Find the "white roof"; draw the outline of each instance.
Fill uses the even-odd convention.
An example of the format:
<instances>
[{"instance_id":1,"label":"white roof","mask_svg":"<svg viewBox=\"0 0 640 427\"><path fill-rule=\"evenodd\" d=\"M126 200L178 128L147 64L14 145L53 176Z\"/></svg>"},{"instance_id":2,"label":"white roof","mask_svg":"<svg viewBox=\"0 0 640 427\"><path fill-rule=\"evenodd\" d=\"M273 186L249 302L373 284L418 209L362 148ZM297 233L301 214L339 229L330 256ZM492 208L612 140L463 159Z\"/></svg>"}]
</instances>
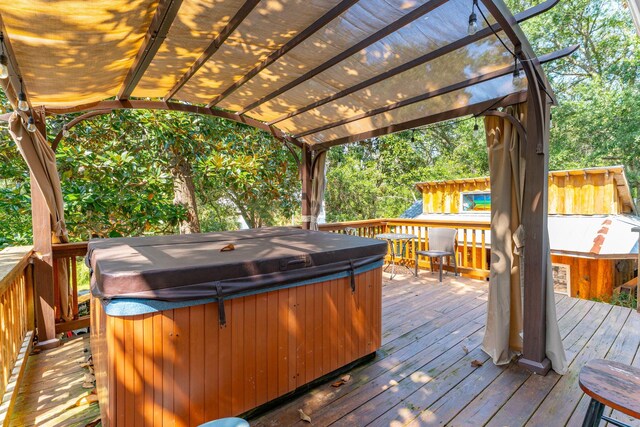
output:
<instances>
[{"instance_id":1,"label":"white roof","mask_svg":"<svg viewBox=\"0 0 640 427\"><path fill-rule=\"evenodd\" d=\"M552 253L564 253L587 256L595 256L615 258L631 258L638 255L638 233L630 230L635 227L640 227L640 217L628 215L593 215L589 216L573 215L549 215L548 220L549 237ZM490 213L476 213L474 214L422 214L414 218L435 221L440 220L455 221L490 222ZM490 233L487 230L485 240L488 246L490 243Z\"/></svg>"}]
</instances>

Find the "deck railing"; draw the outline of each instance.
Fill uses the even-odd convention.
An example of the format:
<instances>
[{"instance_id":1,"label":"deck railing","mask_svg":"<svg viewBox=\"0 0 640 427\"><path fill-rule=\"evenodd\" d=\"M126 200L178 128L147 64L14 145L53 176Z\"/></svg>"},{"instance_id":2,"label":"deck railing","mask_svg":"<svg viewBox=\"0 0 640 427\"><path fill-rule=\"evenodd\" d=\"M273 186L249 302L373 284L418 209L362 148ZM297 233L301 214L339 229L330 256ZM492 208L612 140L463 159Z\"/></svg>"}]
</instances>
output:
<instances>
[{"instance_id":1,"label":"deck railing","mask_svg":"<svg viewBox=\"0 0 640 427\"><path fill-rule=\"evenodd\" d=\"M85 300L88 296L88 292L80 296L79 289L79 275L88 281L87 276L80 273L84 269L83 260L87 252L87 242L79 242L75 243L57 244L52 245L53 250L54 270L54 293L55 303L56 333L61 333L89 326L89 316L88 312L81 311L80 308L82 302L88 307ZM62 316L61 294L60 289L62 284L59 281L59 275L57 271L60 265L66 265L68 274L67 278L71 296L71 321L63 321Z\"/></svg>"},{"instance_id":2,"label":"deck railing","mask_svg":"<svg viewBox=\"0 0 640 427\"><path fill-rule=\"evenodd\" d=\"M428 228L453 228L458 230L457 258L459 271L469 276L482 278L489 277L489 247L487 240L490 222L482 222L408 219L396 218L394 219L377 219L323 224L319 225L319 230L324 231L347 234L352 234L365 237L374 237L378 234L391 232L415 235L417 238L409 242L402 258L402 263L410 267L415 265L415 250L428 250ZM428 259L419 257L419 268L430 268ZM453 265L448 261L442 268L453 271Z\"/></svg>"},{"instance_id":3,"label":"deck railing","mask_svg":"<svg viewBox=\"0 0 640 427\"><path fill-rule=\"evenodd\" d=\"M414 264L414 250L424 250L428 248L427 230L431 227L439 227L454 228L458 230L458 261L459 271L469 276L483 278L488 276L488 258L489 250L486 240L486 233L490 228L489 222L438 221L395 218L397 219L377 219L325 224L319 226L321 231L353 234L366 237L373 237L378 234L390 232L407 233L416 235L417 239L409 243L401 262L411 268ZM80 295L79 288L87 277L81 273L84 268L83 261L87 251L87 242L77 242L79 243L53 244L54 274L54 285L56 324L56 332L60 333L88 326L90 317L81 310L81 306L88 295ZM68 274L68 285L72 295L71 308L72 321L64 322L61 317L60 286L56 270L61 263L66 263ZM419 261L419 268L430 268L428 260L421 257ZM453 266L448 261L443 267L448 270L453 270Z\"/></svg>"},{"instance_id":4,"label":"deck railing","mask_svg":"<svg viewBox=\"0 0 640 427\"><path fill-rule=\"evenodd\" d=\"M4 425L6 416L16 396L15 385L23 367L22 361L27 351L28 346L31 341L32 332L34 325L32 266L30 262L32 251L31 247L14 247L0 251L0 425Z\"/></svg>"}]
</instances>

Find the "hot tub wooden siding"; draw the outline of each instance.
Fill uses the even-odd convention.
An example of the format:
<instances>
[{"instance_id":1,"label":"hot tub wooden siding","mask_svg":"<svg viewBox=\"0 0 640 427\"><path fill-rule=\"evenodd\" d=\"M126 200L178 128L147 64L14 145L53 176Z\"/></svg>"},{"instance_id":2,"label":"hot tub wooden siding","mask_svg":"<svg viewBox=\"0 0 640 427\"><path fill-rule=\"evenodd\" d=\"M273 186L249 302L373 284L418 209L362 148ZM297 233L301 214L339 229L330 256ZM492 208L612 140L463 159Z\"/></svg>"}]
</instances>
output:
<instances>
[{"instance_id":1,"label":"hot tub wooden siding","mask_svg":"<svg viewBox=\"0 0 640 427\"><path fill-rule=\"evenodd\" d=\"M228 325L219 328L217 303L169 310L157 313L127 317L107 317L98 300L92 298L92 322L91 345L97 377L97 386L103 425L120 427L161 425L196 426L208 420L241 414L267 402L291 392L308 383L377 350L381 344L381 303L382 273L380 267L356 276L356 292L352 294L349 277L224 301Z\"/></svg>"}]
</instances>

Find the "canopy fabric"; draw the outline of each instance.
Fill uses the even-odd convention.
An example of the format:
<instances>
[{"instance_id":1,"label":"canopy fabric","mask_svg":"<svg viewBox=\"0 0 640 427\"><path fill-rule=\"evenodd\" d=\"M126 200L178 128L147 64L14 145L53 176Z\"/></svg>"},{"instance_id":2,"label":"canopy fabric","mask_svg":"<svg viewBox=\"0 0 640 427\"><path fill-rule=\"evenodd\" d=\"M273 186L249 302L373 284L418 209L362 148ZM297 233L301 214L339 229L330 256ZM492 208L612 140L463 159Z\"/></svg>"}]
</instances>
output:
<instances>
[{"instance_id":1,"label":"canopy fabric","mask_svg":"<svg viewBox=\"0 0 640 427\"><path fill-rule=\"evenodd\" d=\"M514 64L514 45L482 2L477 5L478 32L471 36L466 33L473 0L219 0L213 3L200 0L99 0L88 3L79 1L16 0L0 6L0 22L31 104L53 110L63 108L89 110L93 104L115 97L151 98L202 105L237 115L238 119L255 119L308 144L322 144L419 119L501 98L526 90L526 80L514 87L511 76ZM550 0L535 11L525 11L515 18L522 21L551 7L557 0ZM495 29L488 29L482 14Z\"/></svg>"},{"instance_id":2,"label":"canopy fabric","mask_svg":"<svg viewBox=\"0 0 640 427\"><path fill-rule=\"evenodd\" d=\"M522 287L526 285L523 274L526 251L522 221L522 207L525 184L525 173L524 148L520 136L510 121L504 118L490 116L485 118L491 180L491 253L489 295L486 328L482 348L492 358L494 363L500 365L510 363L514 356L522 352L523 317L523 292ZM559 330L555 308L550 252L547 246L547 277L545 285L547 289L546 308L546 354L550 361L553 369L560 374L565 374L567 367L566 357ZM527 113L525 103L508 108L507 112L525 123Z\"/></svg>"},{"instance_id":3,"label":"canopy fabric","mask_svg":"<svg viewBox=\"0 0 640 427\"><path fill-rule=\"evenodd\" d=\"M521 219L524 178L524 161L518 133L508 120L498 117L485 117L485 125L489 155L489 163L491 179L491 248L489 293L486 328L482 349L499 365L510 363L514 356L522 352L522 301L521 278L522 232ZM523 121L526 113L524 106L518 106L512 114Z\"/></svg>"}]
</instances>

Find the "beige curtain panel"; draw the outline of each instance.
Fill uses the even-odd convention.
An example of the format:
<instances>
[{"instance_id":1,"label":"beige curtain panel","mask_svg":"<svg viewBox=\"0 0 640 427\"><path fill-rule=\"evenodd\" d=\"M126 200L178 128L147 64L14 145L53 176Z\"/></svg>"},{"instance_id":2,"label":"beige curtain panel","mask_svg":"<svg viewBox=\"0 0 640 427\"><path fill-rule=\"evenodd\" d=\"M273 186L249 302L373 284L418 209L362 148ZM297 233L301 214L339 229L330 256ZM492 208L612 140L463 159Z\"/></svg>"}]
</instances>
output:
<instances>
[{"instance_id":1,"label":"beige curtain panel","mask_svg":"<svg viewBox=\"0 0 640 427\"><path fill-rule=\"evenodd\" d=\"M64 218L64 207L60 181L57 169L55 154L43 136L38 132L31 133L27 131L20 116L14 112L11 116L9 122L9 132L16 144L20 153L25 160L30 170L32 178L31 186L35 185L43 195L51 216L53 235L51 240L55 243L65 243L69 241ZM66 263L58 261L57 270L57 278L59 285L62 311L60 314L63 319L70 320L70 290L68 286L68 273Z\"/></svg>"},{"instance_id":2,"label":"beige curtain panel","mask_svg":"<svg viewBox=\"0 0 640 427\"><path fill-rule=\"evenodd\" d=\"M317 220L322 208L326 183L325 177L326 155L327 151L320 151L314 160L312 172L311 213L310 229L315 231L319 229Z\"/></svg>"},{"instance_id":3,"label":"beige curtain panel","mask_svg":"<svg viewBox=\"0 0 640 427\"><path fill-rule=\"evenodd\" d=\"M492 359L496 365L509 364L515 355L521 354L523 342L523 266L525 261L524 234L522 223L522 208L525 179L524 147L516 129L508 120L499 117L489 116L484 118L489 154L489 162L491 181L491 254L489 295L486 330L483 342L483 349ZM551 270L550 255L548 255L547 270L547 347L546 352L554 370L562 375L566 370L566 359L559 332L556 315ZM523 124L526 120L526 104L520 104L508 108L506 112L519 119Z\"/></svg>"}]
</instances>

